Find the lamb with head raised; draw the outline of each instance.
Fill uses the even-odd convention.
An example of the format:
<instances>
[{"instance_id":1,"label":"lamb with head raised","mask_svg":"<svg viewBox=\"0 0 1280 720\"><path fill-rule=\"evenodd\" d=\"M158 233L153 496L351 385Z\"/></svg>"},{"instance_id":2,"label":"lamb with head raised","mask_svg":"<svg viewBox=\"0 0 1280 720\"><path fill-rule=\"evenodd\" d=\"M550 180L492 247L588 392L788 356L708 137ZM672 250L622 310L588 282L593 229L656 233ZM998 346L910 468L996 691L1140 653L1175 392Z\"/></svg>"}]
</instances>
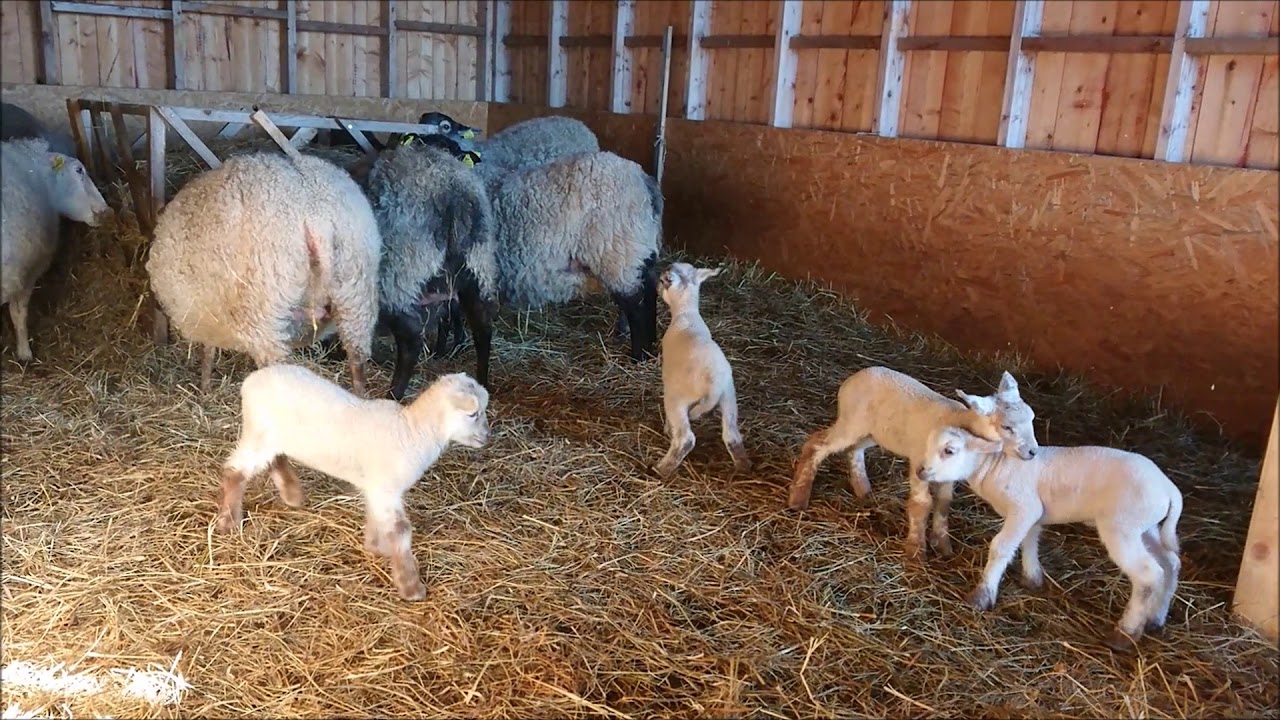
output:
<instances>
[{"instance_id":1,"label":"lamb with head raised","mask_svg":"<svg viewBox=\"0 0 1280 720\"><path fill-rule=\"evenodd\" d=\"M15 333L17 359L25 364L33 359L30 346L28 320L30 299L39 280L50 268L59 246L61 216L96 227L109 207L79 160L63 153L51 151L45 139L28 139L0 142L0 204L3 221L0 225L0 304L7 304Z\"/></svg>"},{"instance_id":2,"label":"lamb with head raised","mask_svg":"<svg viewBox=\"0 0 1280 720\"><path fill-rule=\"evenodd\" d=\"M722 438L737 471L748 472L751 466L738 426L738 409L732 369L722 350L713 339L698 309L701 283L720 273L720 269L697 268L685 262L675 262L660 277L660 295L670 308L671 318L662 340L662 368L664 412L671 443L667 453L654 468L660 476L669 477L694 447L696 439L689 424L714 408L718 408L722 426Z\"/></svg>"},{"instance_id":3,"label":"lamb with head raised","mask_svg":"<svg viewBox=\"0 0 1280 720\"><path fill-rule=\"evenodd\" d=\"M401 598L418 601L427 595L411 545L412 528L404 509L403 496L453 443L477 449L488 443L488 391L462 372L439 377L407 406L388 399L362 399L303 367L281 364L257 370L247 376L241 387L242 424L239 441L223 467L216 528L227 533L241 525L246 482L267 470L284 504L300 508L305 498L291 460L347 482L361 491L366 506L365 549L373 555L390 559L392 577Z\"/></svg>"},{"instance_id":4,"label":"lamb with head raised","mask_svg":"<svg viewBox=\"0 0 1280 720\"><path fill-rule=\"evenodd\" d=\"M789 508L798 510L807 509L817 468L828 455L849 450L849 481L855 497L863 498L872 491L865 467L865 450L877 446L909 461L909 495L906 509L908 532L904 550L908 561L920 559L925 543L925 521L933 510L929 541L942 556L950 556L949 511L954 492L954 484L927 484L917 476L931 431L949 425L963 426L984 438L1004 440L1007 453L1027 460L1039 451L1033 428L1034 412L1021 398L1016 380L1004 371L997 393L991 396L975 396L956 390L965 404L946 398L908 375L885 367L868 367L853 374L842 383L838 393L837 419L832 425L809 436L799 456L790 488Z\"/></svg>"},{"instance_id":5,"label":"lamb with head raised","mask_svg":"<svg viewBox=\"0 0 1280 720\"><path fill-rule=\"evenodd\" d=\"M296 158L264 152L232 157L219 168L202 173L181 188L160 214L146 267L153 293L161 308L185 339L205 346L200 389L210 389L214 347L248 353L260 368L284 361L293 349L306 346L337 332L347 353L353 388L364 393L364 363L369 359L378 312L378 278L381 237L370 204L359 186L343 168L318 157L304 155Z\"/></svg>"},{"instance_id":6,"label":"lamb with head raised","mask_svg":"<svg viewBox=\"0 0 1280 720\"><path fill-rule=\"evenodd\" d=\"M1093 446L1061 447L1043 446L1030 461L1010 458L1003 452L1004 441L983 439L963 428L946 426L933 429L918 469L921 479L933 485L966 481L971 489L1003 518L1003 525L991 542L982 579L966 599L973 607L984 611L994 606L1001 579L1015 552L1021 547L1023 584L1035 590L1043 586L1044 572L1039 559L1039 539L1043 526L1077 523L1093 526L1111 558L1132 583L1131 597L1123 614L1106 643L1115 650L1128 650L1144 634L1164 627L1177 585L1180 564L1177 526L1184 502L1180 490L1156 464L1143 455L1113 448Z\"/></svg>"}]
</instances>

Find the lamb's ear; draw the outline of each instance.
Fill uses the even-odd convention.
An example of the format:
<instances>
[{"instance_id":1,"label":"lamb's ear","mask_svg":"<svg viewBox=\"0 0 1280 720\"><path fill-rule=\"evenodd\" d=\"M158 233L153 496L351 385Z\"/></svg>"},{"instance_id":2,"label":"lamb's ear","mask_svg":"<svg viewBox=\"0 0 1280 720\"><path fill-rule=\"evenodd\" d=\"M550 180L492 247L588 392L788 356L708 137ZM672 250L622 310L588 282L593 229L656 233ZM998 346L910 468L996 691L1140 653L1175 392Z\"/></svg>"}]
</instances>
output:
<instances>
[{"instance_id":1,"label":"lamb's ear","mask_svg":"<svg viewBox=\"0 0 1280 720\"><path fill-rule=\"evenodd\" d=\"M1003 442L999 440L989 440L967 432L965 434L965 445L966 449L983 454L994 454L1003 451Z\"/></svg>"},{"instance_id":2,"label":"lamb's ear","mask_svg":"<svg viewBox=\"0 0 1280 720\"><path fill-rule=\"evenodd\" d=\"M1015 400L1020 399L1019 389L1016 381L1008 371L1004 371L1001 380L997 393L1002 399L1009 400Z\"/></svg>"},{"instance_id":3,"label":"lamb's ear","mask_svg":"<svg viewBox=\"0 0 1280 720\"><path fill-rule=\"evenodd\" d=\"M961 390L956 389L956 393L967 406L981 415L992 415L996 410L996 403L991 397L970 395Z\"/></svg>"},{"instance_id":4,"label":"lamb's ear","mask_svg":"<svg viewBox=\"0 0 1280 720\"><path fill-rule=\"evenodd\" d=\"M454 399L456 407L462 412L468 415L475 414L480 408L480 404L479 400L473 392L464 389L456 393Z\"/></svg>"},{"instance_id":5,"label":"lamb's ear","mask_svg":"<svg viewBox=\"0 0 1280 720\"><path fill-rule=\"evenodd\" d=\"M701 268L697 269L697 279L700 284L711 278L719 275L721 271L720 266L715 268Z\"/></svg>"}]
</instances>

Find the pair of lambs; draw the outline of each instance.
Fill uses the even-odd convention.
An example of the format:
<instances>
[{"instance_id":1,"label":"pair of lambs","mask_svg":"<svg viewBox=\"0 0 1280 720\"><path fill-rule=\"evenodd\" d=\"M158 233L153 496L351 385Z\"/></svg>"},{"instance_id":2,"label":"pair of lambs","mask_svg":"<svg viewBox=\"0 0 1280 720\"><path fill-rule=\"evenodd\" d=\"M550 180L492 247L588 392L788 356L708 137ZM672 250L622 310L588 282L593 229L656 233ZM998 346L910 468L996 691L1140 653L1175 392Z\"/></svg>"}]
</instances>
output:
<instances>
[{"instance_id":1,"label":"pair of lambs","mask_svg":"<svg viewBox=\"0 0 1280 720\"><path fill-rule=\"evenodd\" d=\"M29 306L36 284L52 265L61 240L61 217L96 227L107 210L107 204L80 161L68 154L52 150L48 141L42 137L24 137L20 139L6 139L0 146L0 172L3 176L0 233L0 304L7 304L15 333L17 359L25 364L34 357L30 347L28 319ZM7 125L11 106L5 105L6 135L13 129Z\"/></svg>"},{"instance_id":2,"label":"pair of lambs","mask_svg":"<svg viewBox=\"0 0 1280 720\"><path fill-rule=\"evenodd\" d=\"M1001 579L1016 550L1022 549L1022 583L1032 590L1042 588L1045 576L1038 557L1039 539L1043 526L1080 522L1094 526L1109 555L1132 583L1130 603L1106 643L1116 650L1126 650L1144 634L1164 626L1176 587L1180 566L1176 527L1182 511L1182 493L1152 461L1138 454L1105 447L1041 447L1034 437L1032 409L1022 400L1015 379L1006 371L994 396L975 396L956 390L965 404L946 398L911 377L883 367L869 367L851 375L838 392L838 415L834 424L811 435L802 449L790 488L789 506L794 510L807 508L817 467L828 455L848 450L850 486L859 499L871 492L864 459L866 450L877 445L909 461L906 557L918 561L924 547L926 519L932 509L931 543L944 557L952 554L947 520L956 482L964 482L1003 518L1002 528L991 542L982 579L966 599L978 611L993 608Z\"/></svg>"}]
</instances>

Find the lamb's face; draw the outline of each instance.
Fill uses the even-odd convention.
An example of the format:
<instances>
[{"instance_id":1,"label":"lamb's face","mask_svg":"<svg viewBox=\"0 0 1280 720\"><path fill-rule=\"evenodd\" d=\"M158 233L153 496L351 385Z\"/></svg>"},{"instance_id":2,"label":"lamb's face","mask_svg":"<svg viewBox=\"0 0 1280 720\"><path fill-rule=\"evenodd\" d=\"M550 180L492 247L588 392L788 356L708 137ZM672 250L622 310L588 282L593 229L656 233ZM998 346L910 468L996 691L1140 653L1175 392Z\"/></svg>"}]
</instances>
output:
<instances>
[{"instance_id":1,"label":"lamb's face","mask_svg":"<svg viewBox=\"0 0 1280 720\"><path fill-rule=\"evenodd\" d=\"M1034 458L1039 449L1033 426L1034 412L1020 397L1016 380L1006 371L996 394L989 396L976 396L957 390L957 395L982 418L982 434L990 439L999 439L1003 442L1005 454L1027 461Z\"/></svg>"},{"instance_id":2,"label":"lamb's face","mask_svg":"<svg viewBox=\"0 0 1280 720\"><path fill-rule=\"evenodd\" d=\"M720 268L707 269L703 268L697 268L687 263L681 262L675 262L659 277L659 292L665 303L671 307L685 304L692 300L696 300L699 294L701 284L706 280L719 274Z\"/></svg>"},{"instance_id":3,"label":"lamb's face","mask_svg":"<svg viewBox=\"0 0 1280 720\"><path fill-rule=\"evenodd\" d=\"M464 373L455 373L441 377L437 382L443 391L441 400L447 406L443 409L442 418L445 425L445 434L449 441L473 448L481 448L487 443L489 436L489 428L487 420L488 391L474 379Z\"/></svg>"},{"instance_id":4,"label":"lamb's face","mask_svg":"<svg viewBox=\"0 0 1280 720\"><path fill-rule=\"evenodd\" d=\"M954 483L966 480L972 476L985 455L1002 452L1003 442L983 439L961 428L946 426L931 431L919 470L919 477L927 483Z\"/></svg>"}]
</instances>

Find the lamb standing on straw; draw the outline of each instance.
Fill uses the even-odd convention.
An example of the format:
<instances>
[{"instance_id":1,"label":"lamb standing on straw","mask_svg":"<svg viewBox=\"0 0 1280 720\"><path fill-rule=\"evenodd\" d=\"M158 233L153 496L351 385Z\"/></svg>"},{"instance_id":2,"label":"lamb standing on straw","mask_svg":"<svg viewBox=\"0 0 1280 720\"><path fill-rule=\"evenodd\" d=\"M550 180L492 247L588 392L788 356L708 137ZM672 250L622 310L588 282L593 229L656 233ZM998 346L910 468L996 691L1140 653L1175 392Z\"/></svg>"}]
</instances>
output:
<instances>
[{"instance_id":1,"label":"lamb standing on straw","mask_svg":"<svg viewBox=\"0 0 1280 720\"><path fill-rule=\"evenodd\" d=\"M662 477L669 477L693 448L696 440L689 424L713 408L718 408L721 416L723 441L732 458L736 470L747 473L751 467L738 426L738 410L732 370L722 350L712 338L709 330L699 311L700 286L706 280L719 274L721 269L696 268L688 263L676 262L660 278L661 297L670 308L671 320L662 339L662 368L664 409L671 442L668 452L653 470Z\"/></svg>"},{"instance_id":2,"label":"lamb standing on straw","mask_svg":"<svg viewBox=\"0 0 1280 720\"><path fill-rule=\"evenodd\" d=\"M50 267L58 248L60 237L60 216L96 227L108 207L80 161L67 155L51 151L44 139L22 139L0 143L0 196L2 221L0 225L0 304L8 304L15 332L17 358L25 364L33 359L29 339L28 316L29 303L37 283Z\"/></svg>"},{"instance_id":3,"label":"lamb standing on straw","mask_svg":"<svg viewBox=\"0 0 1280 720\"><path fill-rule=\"evenodd\" d=\"M488 442L487 391L463 372L440 377L406 407L388 399L362 399L300 366L281 364L256 370L244 379L241 389L242 426L239 441L223 468L216 529L228 533L241 524L243 496L248 479L267 469L285 505L300 508L305 498L289 459L352 484L363 493L366 506L365 549L373 555L390 558L392 577L401 598L420 601L426 594L411 547L412 528L404 510L403 496L453 443L479 449Z\"/></svg>"},{"instance_id":4,"label":"lamb standing on straw","mask_svg":"<svg viewBox=\"0 0 1280 720\"><path fill-rule=\"evenodd\" d=\"M233 157L218 169L205 172L188 182L165 208L158 221L146 268L158 303L185 339L205 345L201 376L201 391L210 389L214 348L247 352L260 368L285 360L293 348L309 345L337 331L346 352L355 391L364 394L364 363L369 359L378 310L378 276L382 239L368 199L346 170L313 155L292 158L271 152Z\"/></svg>"},{"instance_id":5,"label":"lamb standing on straw","mask_svg":"<svg viewBox=\"0 0 1280 720\"><path fill-rule=\"evenodd\" d=\"M966 599L976 610L989 610L995 603L1001 578L1016 551L1021 547L1023 584L1034 590L1042 587L1045 575L1038 556L1039 539L1043 526L1082 522L1094 527L1113 561L1131 581L1132 593L1128 605L1106 644L1119 651L1128 650L1146 632L1164 627L1177 584L1180 564L1176 527L1183 509L1183 496L1175 484L1147 456L1102 446L1042 447L1034 459L1025 461L1005 457L1002 441L982 439L961 428L947 426L933 430L918 469L921 479L932 484L964 481L1005 520L992 541L982 579Z\"/></svg>"}]
</instances>

